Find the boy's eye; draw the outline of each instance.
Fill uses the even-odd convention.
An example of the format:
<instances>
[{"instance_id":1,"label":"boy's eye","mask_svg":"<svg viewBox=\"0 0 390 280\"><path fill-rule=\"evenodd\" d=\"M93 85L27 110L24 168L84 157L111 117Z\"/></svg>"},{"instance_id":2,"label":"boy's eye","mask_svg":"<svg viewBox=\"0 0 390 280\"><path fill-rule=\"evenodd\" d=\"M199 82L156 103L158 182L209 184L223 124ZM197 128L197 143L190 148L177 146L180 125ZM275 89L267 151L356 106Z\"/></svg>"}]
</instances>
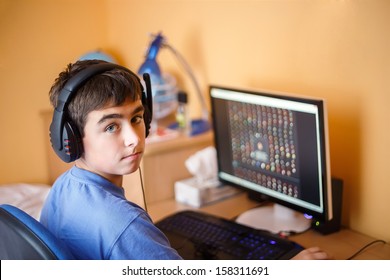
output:
<instances>
[{"instance_id":1,"label":"boy's eye","mask_svg":"<svg viewBox=\"0 0 390 280\"><path fill-rule=\"evenodd\" d=\"M139 116L134 116L136 117L132 118L132 122L135 123L139 123L143 121L143 115L137 115Z\"/></svg>"},{"instance_id":2,"label":"boy's eye","mask_svg":"<svg viewBox=\"0 0 390 280\"><path fill-rule=\"evenodd\" d=\"M105 128L105 131L111 133L115 132L118 128L118 125L114 124L112 124L108 126Z\"/></svg>"}]
</instances>

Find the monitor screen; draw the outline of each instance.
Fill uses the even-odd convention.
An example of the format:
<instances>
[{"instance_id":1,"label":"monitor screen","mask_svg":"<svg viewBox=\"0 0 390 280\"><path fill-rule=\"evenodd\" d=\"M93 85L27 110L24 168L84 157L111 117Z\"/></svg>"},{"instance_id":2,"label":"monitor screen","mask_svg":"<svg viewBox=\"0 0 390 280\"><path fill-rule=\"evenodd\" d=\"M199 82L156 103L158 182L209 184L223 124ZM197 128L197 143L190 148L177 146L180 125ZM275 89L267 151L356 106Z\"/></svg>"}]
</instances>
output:
<instances>
[{"instance_id":1,"label":"monitor screen","mask_svg":"<svg viewBox=\"0 0 390 280\"><path fill-rule=\"evenodd\" d=\"M327 125L326 105L324 100L271 92L270 91L244 90L215 86L210 86L210 94L212 110L212 116L218 165L218 177L220 181L260 195L276 203L324 221L332 219L331 183Z\"/></svg>"}]
</instances>

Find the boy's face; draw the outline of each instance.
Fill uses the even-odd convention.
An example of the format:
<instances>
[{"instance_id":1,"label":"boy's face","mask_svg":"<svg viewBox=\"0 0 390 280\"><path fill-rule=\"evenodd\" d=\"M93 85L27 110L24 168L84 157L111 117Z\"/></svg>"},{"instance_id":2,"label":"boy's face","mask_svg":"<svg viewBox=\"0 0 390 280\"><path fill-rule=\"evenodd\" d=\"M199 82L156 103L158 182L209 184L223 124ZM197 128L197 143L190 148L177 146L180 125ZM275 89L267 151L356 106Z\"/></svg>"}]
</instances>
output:
<instances>
[{"instance_id":1,"label":"boy's face","mask_svg":"<svg viewBox=\"0 0 390 280\"><path fill-rule=\"evenodd\" d=\"M84 129L85 135L83 139L84 153L78 162L77 166L102 176L117 185L121 185L123 175L132 173L138 169L144 151L145 143L145 126L143 118L144 110L141 100L134 101L127 101L122 105L113 107L107 106L103 109L90 112L87 116L86 124Z\"/></svg>"}]
</instances>

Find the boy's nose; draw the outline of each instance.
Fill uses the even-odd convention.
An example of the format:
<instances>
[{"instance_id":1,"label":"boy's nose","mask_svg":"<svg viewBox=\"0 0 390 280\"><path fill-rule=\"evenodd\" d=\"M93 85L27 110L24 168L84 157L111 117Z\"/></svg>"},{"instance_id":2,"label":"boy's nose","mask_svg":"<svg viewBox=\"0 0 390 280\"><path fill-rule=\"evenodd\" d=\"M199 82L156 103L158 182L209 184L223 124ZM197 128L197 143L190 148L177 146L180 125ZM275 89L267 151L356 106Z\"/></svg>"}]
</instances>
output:
<instances>
[{"instance_id":1,"label":"boy's nose","mask_svg":"<svg viewBox=\"0 0 390 280\"><path fill-rule=\"evenodd\" d=\"M140 137L135 129L130 126L123 130L124 134L124 145L127 146L135 146L139 143L140 139Z\"/></svg>"}]
</instances>

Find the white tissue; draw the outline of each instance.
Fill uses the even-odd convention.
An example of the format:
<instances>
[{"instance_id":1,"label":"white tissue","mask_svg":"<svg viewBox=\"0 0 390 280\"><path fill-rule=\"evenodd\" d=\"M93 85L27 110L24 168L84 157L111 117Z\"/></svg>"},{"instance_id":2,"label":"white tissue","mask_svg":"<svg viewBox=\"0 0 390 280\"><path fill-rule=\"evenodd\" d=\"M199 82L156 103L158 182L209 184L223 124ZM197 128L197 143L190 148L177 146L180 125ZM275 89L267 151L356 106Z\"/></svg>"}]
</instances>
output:
<instances>
[{"instance_id":1,"label":"white tissue","mask_svg":"<svg viewBox=\"0 0 390 280\"><path fill-rule=\"evenodd\" d=\"M204 182L217 179L217 160L216 149L211 146L197 152L191 156L185 161L185 165L187 169L196 179L198 183L204 183Z\"/></svg>"},{"instance_id":2,"label":"white tissue","mask_svg":"<svg viewBox=\"0 0 390 280\"><path fill-rule=\"evenodd\" d=\"M206 204L214 202L234 195L240 192L240 190L227 185L222 184L218 179L217 154L216 149L211 146L197 152L191 156L185 161L185 165L188 170L193 176L193 177L175 182L174 188L175 194L175 199L179 202L195 207L200 207Z\"/></svg>"}]
</instances>

